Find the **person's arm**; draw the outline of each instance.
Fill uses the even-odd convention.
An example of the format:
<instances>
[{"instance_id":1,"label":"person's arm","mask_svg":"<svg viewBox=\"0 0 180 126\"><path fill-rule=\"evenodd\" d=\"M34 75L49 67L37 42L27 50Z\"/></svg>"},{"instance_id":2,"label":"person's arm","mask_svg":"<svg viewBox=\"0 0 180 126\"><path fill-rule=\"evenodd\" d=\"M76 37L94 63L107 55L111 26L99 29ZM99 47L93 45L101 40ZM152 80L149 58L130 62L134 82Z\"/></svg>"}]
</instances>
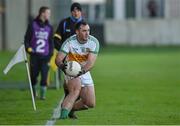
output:
<instances>
[{"instance_id":1,"label":"person's arm","mask_svg":"<svg viewBox=\"0 0 180 126\"><path fill-rule=\"evenodd\" d=\"M55 62L59 69L60 69L66 74L65 70L67 66L66 62L63 62L66 56L67 55L63 52L59 52L56 57Z\"/></svg>"},{"instance_id":2,"label":"person's arm","mask_svg":"<svg viewBox=\"0 0 180 126\"><path fill-rule=\"evenodd\" d=\"M33 50L30 45L30 44L32 37L33 31L32 24L30 23L27 28L24 38L24 43L26 51L26 52L31 53L33 52Z\"/></svg>"},{"instance_id":3,"label":"person's arm","mask_svg":"<svg viewBox=\"0 0 180 126\"><path fill-rule=\"evenodd\" d=\"M97 55L99 51L99 43L97 39L93 37L94 38L92 38L94 43L93 43L89 53L88 56L87 63L83 66L82 67L82 68L78 75L76 76L79 76L83 74L84 74L92 69L96 61Z\"/></svg>"},{"instance_id":4,"label":"person's arm","mask_svg":"<svg viewBox=\"0 0 180 126\"><path fill-rule=\"evenodd\" d=\"M89 53L88 57L87 62L82 68L83 71L84 69L84 72L90 71L93 67L96 61L97 55L98 54L90 53Z\"/></svg>"},{"instance_id":5,"label":"person's arm","mask_svg":"<svg viewBox=\"0 0 180 126\"><path fill-rule=\"evenodd\" d=\"M54 47L53 38L53 28L51 26L51 32L49 38L49 56L51 57L53 54Z\"/></svg>"},{"instance_id":6,"label":"person's arm","mask_svg":"<svg viewBox=\"0 0 180 126\"><path fill-rule=\"evenodd\" d=\"M64 74L66 72L64 71L67 65L66 64L65 62L64 64L64 60L66 56L69 52L69 45L68 40L66 40L61 47L61 48L56 57L55 62L58 67L63 70Z\"/></svg>"},{"instance_id":7,"label":"person's arm","mask_svg":"<svg viewBox=\"0 0 180 126\"><path fill-rule=\"evenodd\" d=\"M63 26L63 22L62 20L59 24L59 25L53 37L54 39L54 46L56 50L57 48L58 52L62 44L62 40Z\"/></svg>"},{"instance_id":8,"label":"person's arm","mask_svg":"<svg viewBox=\"0 0 180 126\"><path fill-rule=\"evenodd\" d=\"M66 56L66 54L62 52L58 52L58 53L55 60L56 65L61 68L62 66L63 65L64 65L63 61Z\"/></svg>"}]
</instances>

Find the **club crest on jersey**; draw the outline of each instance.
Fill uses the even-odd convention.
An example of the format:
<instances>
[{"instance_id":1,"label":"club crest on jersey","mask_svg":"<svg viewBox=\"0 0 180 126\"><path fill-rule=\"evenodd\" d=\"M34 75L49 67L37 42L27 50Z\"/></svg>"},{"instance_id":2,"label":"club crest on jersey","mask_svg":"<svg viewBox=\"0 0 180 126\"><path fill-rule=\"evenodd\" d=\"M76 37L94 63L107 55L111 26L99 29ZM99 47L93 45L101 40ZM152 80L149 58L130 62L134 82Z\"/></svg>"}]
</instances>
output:
<instances>
[{"instance_id":1,"label":"club crest on jersey","mask_svg":"<svg viewBox=\"0 0 180 126\"><path fill-rule=\"evenodd\" d=\"M81 52L85 53L84 52L86 51L85 48L86 47L81 47Z\"/></svg>"},{"instance_id":2,"label":"club crest on jersey","mask_svg":"<svg viewBox=\"0 0 180 126\"><path fill-rule=\"evenodd\" d=\"M90 52L90 48L86 48L86 52Z\"/></svg>"}]
</instances>

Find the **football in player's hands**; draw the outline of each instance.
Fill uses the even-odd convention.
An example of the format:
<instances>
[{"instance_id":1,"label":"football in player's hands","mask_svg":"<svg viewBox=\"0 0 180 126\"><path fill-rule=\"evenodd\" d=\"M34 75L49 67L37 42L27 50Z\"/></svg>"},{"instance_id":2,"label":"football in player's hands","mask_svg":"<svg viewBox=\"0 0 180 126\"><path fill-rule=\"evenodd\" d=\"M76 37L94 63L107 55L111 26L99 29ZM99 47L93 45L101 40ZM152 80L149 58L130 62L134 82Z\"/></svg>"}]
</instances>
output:
<instances>
[{"instance_id":1,"label":"football in player's hands","mask_svg":"<svg viewBox=\"0 0 180 126\"><path fill-rule=\"evenodd\" d=\"M81 70L81 66L78 62L74 61L68 61L67 64L67 66L65 70L65 73L70 76L75 77L78 75Z\"/></svg>"}]
</instances>

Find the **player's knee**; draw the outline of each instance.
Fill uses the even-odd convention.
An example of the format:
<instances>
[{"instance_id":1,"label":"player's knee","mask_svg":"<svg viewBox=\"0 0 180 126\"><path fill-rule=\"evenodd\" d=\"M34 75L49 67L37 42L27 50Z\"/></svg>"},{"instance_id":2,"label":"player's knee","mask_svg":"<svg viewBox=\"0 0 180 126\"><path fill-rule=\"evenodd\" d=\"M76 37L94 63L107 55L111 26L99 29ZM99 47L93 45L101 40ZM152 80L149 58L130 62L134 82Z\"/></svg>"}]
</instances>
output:
<instances>
[{"instance_id":1,"label":"player's knee","mask_svg":"<svg viewBox=\"0 0 180 126\"><path fill-rule=\"evenodd\" d=\"M74 95L78 96L77 97L77 99L80 93L80 89L78 89L74 91Z\"/></svg>"},{"instance_id":2,"label":"player's knee","mask_svg":"<svg viewBox=\"0 0 180 126\"><path fill-rule=\"evenodd\" d=\"M85 105L89 107L87 108L94 108L96 104L95 105L95 101L88 101L90 102L86 102Z\"/></svg>"},{"instance_id":3,"label":"player's knee","mask_svg":"<svg viewBox=\"0 0 180 126\"><path fill-rule=\"evenodd\" d=\"M88 105L89 108L94 108L95 106L95 104L93 103L91 103L89 104Z\"/></svg>"},{"instance_id":4,"label":"player's knee","mask_svg":"<svg viewBox=\"0 0 180 126\"><path fill-rule=\"evenodd\" d=\"M78 88L74 88L74 89L69 91L69 94L73 95L74 97L78 97L80 93L80 89Z\"/></svg>"}]
</instances>

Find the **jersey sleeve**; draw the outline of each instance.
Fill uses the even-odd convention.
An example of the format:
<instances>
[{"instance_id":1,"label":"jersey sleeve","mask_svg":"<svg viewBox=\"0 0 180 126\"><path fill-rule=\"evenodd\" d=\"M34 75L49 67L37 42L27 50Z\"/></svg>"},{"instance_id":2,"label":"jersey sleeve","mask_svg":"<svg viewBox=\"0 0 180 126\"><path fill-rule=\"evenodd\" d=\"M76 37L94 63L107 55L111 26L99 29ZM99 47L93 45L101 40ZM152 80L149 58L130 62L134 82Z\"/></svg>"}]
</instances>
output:
<instances>
[{"instance_id":1,"label":"jersey sleeve","mask_svg":"<svg viewBox=\"0 0 180 126\"><path fill-rule=\"evenodd\" d=\"M60 52L64 52L62 53L68 54L70 50L70 47L69 40L66 40L62 45L59 51Z\"/></svg>"},{"instance_id":2,"label":"jersey sleeve","mask_svg":"<svg viewBox=\"0 0 180 126\"><path fill-rule=\"evenodd\" d=\"M90 50L91 53L98 54L99 52L99 42L96 38L92 38L91 40L92 42Z\"/></svg>"},{"instance_id":3,"label":"jersey sleeve","mask_svg":"<svg viewBox=\"0 0 180 126\"><path fill-rule=\"evenodd\" d=\"M54 45L55 49L59 50L62 44L62 36L63 26L63 22L62 20L59 24L57 29L53 37L54 39Z\"/></svg>"},{"instance_id":4,"label":"jersey sleeve","mask_svg":"<svg viewBox=\"0 0 180 126\"><path fill-rule=\"evenodd\" d=\"M32 21L28 26L24 37L24 41L26 52L27 50L30 46L30 42L32 37L33 32L33 28L32 24L33 26Z\"/></svg>"},{"instance_id":5,"label":"jersey sleeve","mask_svg":"<svg viewBox=\"0 0 180 126\"><path fill-rule=\"evenodd\" d=\"M57 29L54 35L54 38L57 38L60 42L62 40L63 26L64 20L62 20L59 24Z\"/></svg>"},{"instance_id":6,"label":"jersey sleeve","mask_svg":"<svg viewBox=\"0 0 180 126\"><path fill-rule=\"evenodd\" d=\"M49 55L52 56L53 54L54 45L53 40L53 28L54 27L50 26L51 30L49 37Z\"/></svg>"}]
</instances>

